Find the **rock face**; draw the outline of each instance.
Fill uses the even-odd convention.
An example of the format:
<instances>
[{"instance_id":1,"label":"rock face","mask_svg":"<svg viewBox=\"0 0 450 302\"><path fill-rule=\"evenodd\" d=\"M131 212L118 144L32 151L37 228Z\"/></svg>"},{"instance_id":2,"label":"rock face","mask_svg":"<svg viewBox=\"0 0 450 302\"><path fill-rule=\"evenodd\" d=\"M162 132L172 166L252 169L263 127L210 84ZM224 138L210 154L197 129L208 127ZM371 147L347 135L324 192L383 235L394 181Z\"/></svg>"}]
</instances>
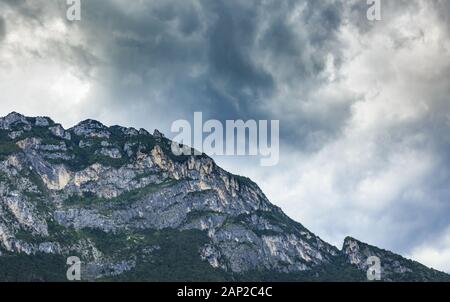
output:
<instances>
[{"instance_id":1,"label":"rock face","mask_svg":"<svg viewBox=\"0 0 450 302\"><path fill-rule=\"evenodd\" d=\"M67 256L77 256L82 259L85 278L120 280L194 280L200 271L205 281L213 280L270 279L278 278L316 280L327 273L325 268L353 270L353 280L364 280L367 256L378 255L385 263L386 280L440 280L448 276L402 258L351 239L347 239L342 251L330 245L287 216L278 208L272 205L257 185L247 178L230 174L219 167L207 156L175 156L171 151L171 141L158 131L152 135L144 129L125 128L117 126L107 127L97 121L87 120L67 130L47 117L32 118L13 113L0 119L0 268L3 262L26 261L18 256L54 255L62 259L60 265L64 269ZM36 273L45 281L48 270ZM348 275L336 276L335 280L348 279Z\"/></svg>"}]
</instances>

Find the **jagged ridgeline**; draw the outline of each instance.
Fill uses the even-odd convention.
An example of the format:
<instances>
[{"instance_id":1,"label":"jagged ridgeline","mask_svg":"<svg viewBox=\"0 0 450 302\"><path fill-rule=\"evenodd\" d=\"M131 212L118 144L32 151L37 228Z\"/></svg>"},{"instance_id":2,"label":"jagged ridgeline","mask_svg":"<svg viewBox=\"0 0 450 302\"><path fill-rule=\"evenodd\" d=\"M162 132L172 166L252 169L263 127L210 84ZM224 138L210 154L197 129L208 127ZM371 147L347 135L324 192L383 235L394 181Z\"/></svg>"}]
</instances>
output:
<instances>
[{"instance_id":1,"label":"jagged ridgeline","mask_svg":"<svg viewBox=\"0 0 450 302\"><path fill-rule=\"evenodd\" d=\"M389 252L362 243L347 237L342 251L325 242L298 223L290 219L277 207L272 205L256 184L247 178L231 174L218 167L209 156L174 156L171 151L171 142L156 130L153 135L144 130L116 126L107 127L97 121L87 120L67 130L47 117L27 117L14 113L0 119L0 281L66 281L67 257L78 256L82 262L82 276L83 280L116 281L321 281L365 281L369 255L381 258L383 281L432 281L449 280L449 276Z\"/></svg>"}]
</instances>

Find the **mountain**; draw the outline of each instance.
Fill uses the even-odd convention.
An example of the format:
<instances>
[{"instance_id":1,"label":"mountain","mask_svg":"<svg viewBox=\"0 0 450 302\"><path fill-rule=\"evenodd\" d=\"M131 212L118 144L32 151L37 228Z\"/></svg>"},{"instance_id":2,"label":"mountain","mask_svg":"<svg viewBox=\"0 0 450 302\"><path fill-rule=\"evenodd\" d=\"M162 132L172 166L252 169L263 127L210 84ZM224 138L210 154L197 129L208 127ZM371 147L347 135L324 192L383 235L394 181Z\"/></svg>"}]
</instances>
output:
<instances>
[{"instance_id":1,"label":"mountain","mask_svg":"<svg viewBox=\"0 0 450 302\"><path fill-rule=\"evenodd\" d=\"M256 184L247 178L229 173L222 169L208 156L175 156L171 151L171 141L158 131L151 134L145 130L116 126L108 127L95 120L86 120L67 130L47 117L26 117L17 113L12 113L0 120L0 281L66 281L67 261L68 256L78 256L82 262L82 276L83 280L123 281L366 281L367 257L376 255L381 259L382 271L386 281L435 281L450 280L448 275L350 238L346 238L342 251L322 240L299 223L292 220L270 202Z\"/></svg>"}]
</instances>

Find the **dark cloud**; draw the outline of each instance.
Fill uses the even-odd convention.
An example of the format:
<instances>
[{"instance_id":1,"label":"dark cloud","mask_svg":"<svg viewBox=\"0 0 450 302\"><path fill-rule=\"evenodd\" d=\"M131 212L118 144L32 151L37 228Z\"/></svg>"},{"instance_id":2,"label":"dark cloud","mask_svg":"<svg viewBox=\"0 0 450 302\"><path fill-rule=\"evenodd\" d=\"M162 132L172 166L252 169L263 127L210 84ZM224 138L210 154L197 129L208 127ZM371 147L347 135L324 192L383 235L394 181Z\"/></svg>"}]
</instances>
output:
<instances>
[{"instance_id":1,"label":"dark cloud","mask_svg":"<svg viewBox=\"0 0 450 302\"><path fill-rule=\"evenodd\" d=\"M331 106L328 110L335 112L332 119L312 116L300 109L293 112L289 108L292 103L305 104L316 101L311 96L324 82L318 77L324 70L328 54L333 54L335 64L339 65L341 61L341 48L336 37L342 22L341 15L344 5L335 1L272 1L268 2L254 1L243 2L239 1L155 1L142 3L137 11L119 5L102 1L85 2L83 19L79 26L91 40L91 48L101 48L105 65L99 65L99 75L104 83L105 91L97 91L97 97L103 100L102 106L120 108L133 106L150 110L158 115L164 113L174 118L191 118L194 111L203 111L206 118L229 119L282 119L284 135L306 150L316 147L315 137L333 137L338 134L350 112L348 104ZM274 97L282 87L301 91L302 98L294 97L286 103L277 104ZM303 8L294 20L289 21L292 11ZM278 114L271 110L274 105L285 109ZM312 137L306 133L317 133ZM291 112L294 116L284 113Z\"/></svg>"},{"instance_id":2,"label":"dark cloud","mask_svg":"<svg viewBox=\"0 0 450 302\"><path fill-rule=\"evenodd\" d=\"M6 27L4 19L1 16L0 19L0 42L2 41L6 33L6 28L4 27Z\"/></svg>"}]
</instances>

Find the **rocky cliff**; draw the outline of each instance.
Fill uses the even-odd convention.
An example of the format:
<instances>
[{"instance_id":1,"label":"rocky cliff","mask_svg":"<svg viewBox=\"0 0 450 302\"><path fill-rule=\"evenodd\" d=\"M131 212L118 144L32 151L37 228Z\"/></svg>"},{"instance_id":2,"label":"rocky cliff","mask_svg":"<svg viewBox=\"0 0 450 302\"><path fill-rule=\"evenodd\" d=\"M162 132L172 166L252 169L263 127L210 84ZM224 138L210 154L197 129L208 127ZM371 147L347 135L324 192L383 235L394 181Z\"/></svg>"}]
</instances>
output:
<instances>
[{"instance_id":1,"label":"rocky cliff","mask_svg":"<svg viewBox=\"0 0 450 302\"><path fill-rule=\"evenodd\" d=\"M66 257L77 256L83 261L83 278L98 280L313 280L365 280L367 267L366 258L371 255L380 256L386 281L406 280L415 281L448 280L448 275L432 270L394 254L364 244L349 238L341 250L325 242L298 223L292 220L270 202L256 184L247 178L231 174L218 167L209 156L175 156L171 151L171 142L156 130L153 135L143 129L126 128L118 126L108 127L94 120L86 120L67 130L47 117L26 117L17 113L12 113L0 120L0 280L65 280Z\"/></svg>"}]
</instances>

